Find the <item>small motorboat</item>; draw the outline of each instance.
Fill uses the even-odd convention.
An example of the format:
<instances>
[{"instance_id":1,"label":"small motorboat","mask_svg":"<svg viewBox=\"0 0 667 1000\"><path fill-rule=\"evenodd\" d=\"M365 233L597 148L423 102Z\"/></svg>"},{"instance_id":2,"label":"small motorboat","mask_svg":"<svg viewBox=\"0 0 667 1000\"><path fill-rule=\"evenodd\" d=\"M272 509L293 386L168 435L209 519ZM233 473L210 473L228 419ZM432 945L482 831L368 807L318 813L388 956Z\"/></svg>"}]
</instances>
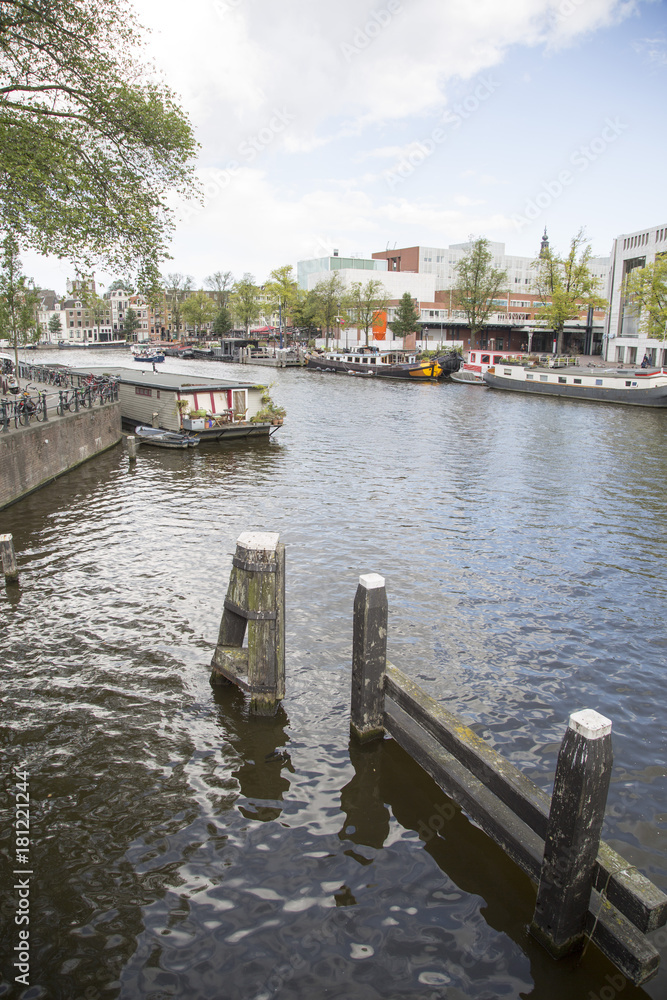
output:
<instances>
[{"instance_id":1,"label":"small motorboat","mask_svg":"<svg viewBox=\"0 0 667 1000\"><path fill-rule=\"evenodd\" d=\"M165 359L164 353L146 351L142 352L140 351L133 354L134 361L145 363L162 363Z\"/></svg>"},{"instance_id":2,"label":"small motorboat","mask_svg":"<svg viewBox=\"0 0 667 1000\"><path fill-rule=\"evenodd\" d=\"M138 440L142 443L172 449L187 449L200 445L200 438L184 433L146 426L136 426L134 433Z\"/></svg>"},{"instance_id":3,"label":"small motorboat","mask_svg":"<svg viewBox=\"0 0 667 1000\"><path fill-rule=\"evenodd\" d=\"M457 372L451 373L450 376L451 380L460 383L484 385L486 384L481 374L475 371L468 369L461 369Z\"/></svg>"}]
</instances>

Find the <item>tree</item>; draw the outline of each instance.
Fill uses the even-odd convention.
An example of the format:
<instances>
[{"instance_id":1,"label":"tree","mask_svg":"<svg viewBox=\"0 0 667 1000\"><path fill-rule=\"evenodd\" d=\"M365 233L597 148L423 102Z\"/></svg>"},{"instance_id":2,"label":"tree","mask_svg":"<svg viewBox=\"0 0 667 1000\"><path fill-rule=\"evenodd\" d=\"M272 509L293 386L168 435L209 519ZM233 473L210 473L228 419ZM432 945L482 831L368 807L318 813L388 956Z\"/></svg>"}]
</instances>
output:
<instances>
[{"instance_id":1,"label":"tree","mask_svg":"<svg viewBox=\"0 0 667 1000\"><path fill-rule=\"evenodd\" d=\"M131 342L136 340L137 331L139 328L139 322L136 311L133 308L129 307L125 313L122 325L122 329L125 339Z\"/></svg>"},{"instance_id":2,"label":"tree","mask_svg":"<svg viewBox=\"0 0 667 1000\"><path fill-rule=\"evenodd\" d=\"M500 291L507 286L507 273L492 266L492 254L487 237L470 238L470 248L455 265L456 281L453 291L459 308L465 312L470 331L470 344L473 349L479 331L484 327L490 313L494 308L494 300Z\"/></svg>"},{"instance_id":3,"label":"tree","mask_svg":"<svg viewBox=\"0 0 667 1000\"><path fill-rule=\"evenodd\" d=\"M365 286L358 282L353 283L346 298L346 304L353 317L358 329L364 329L366 347L368 346L369 336L369 330L379 313L386 308L387 295L382 282L377 279L369 279Z\"/></svg>"},{"instance_id":4,"label":"tree","mask_svg":"<svg viewBox=\"0 0 667 1000\"><path fill-rule=\"evenodd\" d=\"M234 284L232 298L232 310L239 321L245 328L248 335L251 323L258 318L260 311L258 299L259 290L252 274L245 273L242 278Z\"/></svg>"},{"instance_id":5,"label":"tree","mask_svg":"<svg viewBox=\"0 0 667 1000\"><path fill-rule=\"evenodd\" d=\"M556 335L556 354L562 353L564 346L564 327L566 322L579 316L584 306L603 308L608 304L598 293L599 280L590 271L591 247L586 242L585 232L581 229L571 240L568 254L563 258L548 246L543 247L539 258L532 264L536 272L535 285L542 304L540 316L546 327L552 329Z\"/></svg>"},{"instance_id":6,"label":"tree","mask_svg":"<svg viewBox=\"0 0 667 1000\"><path fill-rule=\"evenodd\" d=\"M320 323L325 332L326 347L328 345L328 339L334 326L344 309L345 289L342 279L338 271L332 271L328 277L320 280L313 290L318 304Z\"/></svg>"},{"instance_id":7,"label":"tree","mask_svg":"<svg viewBox=\"0 0 667 1000\"><path fill-rule=\"evenodd\" d=\"M269 307L272 312L278 312L280 319L280 331L282 336L282 329L288 318L293 326L293 310L298 298L298 288L292 265L285 265L270 272L269 279L263 288L269 297Z\"/></svg>"},{"instance_id":8,"label":"tree","mask_svg":"<svg viewBox=\"0 0 667 1000\"><path fill-rule=\"evenodd\" d=\"M405 292L401 298L398 305L395 318L389 325L393 335L396 337L402 338L417 331L418 324L420 320L420 314L412 297L409 292Z\"/></svg>"},{"instance_id":9,"label":"tree","mask_svg":"<svg viewBox=\"0 0 667 1000\"><path fill-rule=\"evenodd\" d=\"M98 295L90 286L86 285L81 291L81 299L89 312L92 323L97 328L97 341L100 342L100 326L105 318L110 320L109 312L110 308L109 302Z\"/></svg>"},{"instance_id":10,"label":"tree","mask_svg":"<svg viewBox=\"0 0 667 1000\"><path fill-rule=\"evenodd\" d=\"M639 318L640 329L648 338L664 341L667 337L667 255L656 256L655 261L642 268L634 268L627 277L625 284L625 300Z\"/></svg>"},{"instance_id":11,"label":"tree","mask_svg":"<svg viewBox=\"0 0 667 1000\"><path fill-rule=\"evenodd\" d=\"M194 283L193 279L178 272L174 272L166 275L163 279L163 285L169 307L171 311L172 323L178 340L182 318L182 306L184 299L185 293L193 289Z\"/></svg>"},{"instance_id":12,"label":"tree","mask_svg":"<svg viewBox=\"0 0 667 1000\"><path fill-rule=\"evenodd\" d=\"M116 291L125 291L129 295L135 294L135 288L129 280L125 279L116 279L107 287L107 294Z\"/></svg>"},{"instance_id":13,"label":"tree","mask_svg":"<svg viewBox=\"0 0 667 1000\"><path fill-rule=\"evenodd\" d=\"M0 194L0 229L12 234L18 245L73 260L89 269L94 258L120 270L131 270L164 257L174 221L166 198L174 192L189 198L194 181L193 158L198 148L189 122L173 95L135 55L144 33L126 0L42 0L38 3L21 0L4 0L1 6L0 85L1 147Z\"/></svg>"},{"instance_id":14,"label":"tree","mask_svg":"<svg viewBox=\"0 0 667 1000\"><path fill-rule=\"evenodd\" d=\"M49 320L47 328L51 338L60 338L62 334L61 316L54 312Z\"/></svg>"},{"instance_id":15,"label":"tree","mask_svg":"<svg viewBox=\"0 0 667 1000\"><path fill-rule=\"evenodd\" d=\"M0 333L9 339L14 349L15 363L15 372L18 380L18 346L28 342L30 331L37 331L37 310L39 302L39 295L32 281L22 274L22 265L19 254L17 241L10 235L6 235L2 243L2 253L0 259Z\"/></svg>"},{"instance_id":16,"label":"tree","mask_svg":"<svg viewBox=\"0 0 667 1000\"><path fill-rule=\"evenodd\" d=\"M233 324L231 316L228 309L223 306L218 311L213 322L212 330L216 337L223 338L227 336L233 329Z\"/></svg>"},{"instance_id":17,"label":"tree","mask_svg":"<svg viewBox=\"0 0 667 1000\"><path fill-rule=\"evenodd\" d=\"M315 290L305 292L299 292L295 303L292 309L292 322L294 327L301 333L308 335L316 335L320 324L320 304Z\"/></svg>"},{"instance_id":18,"label":"tree","mask_svg":"<svg viewBox=\"0 0 667 1000\"><path fill-rule=\"evenodd\" d=\"M194 326L197 334L200 332L202 327L211 322L216 312L215 303L205 292L200 290L189 296L182 304L182 314L188 324Z\"/></svg>"},{"instance_id":19,"label":"tree","mask_svg":"<svg viewBox=\"0 0 667 1000\"><path fill-rule=\"evenodd\" d=\"M204 279L204 285L209 289L215 293L215 298L219 309L226 308L228 305L232 290L233 284L233 276L231 271L218 271Z\"/></svg>"}]
</instances>

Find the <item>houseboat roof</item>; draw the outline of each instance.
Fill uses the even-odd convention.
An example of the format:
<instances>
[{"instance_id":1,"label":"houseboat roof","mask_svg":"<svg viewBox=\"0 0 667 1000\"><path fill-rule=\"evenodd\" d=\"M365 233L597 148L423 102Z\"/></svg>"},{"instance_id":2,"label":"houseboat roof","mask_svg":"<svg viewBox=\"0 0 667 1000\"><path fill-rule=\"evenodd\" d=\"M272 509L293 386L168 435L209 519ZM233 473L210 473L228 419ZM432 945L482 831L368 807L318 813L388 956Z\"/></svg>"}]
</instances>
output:
<instances>
[{"instance_id":1,"label":"houseboat roof","mask_svg":"<svg viewBox=\"0 0 667 1000\"><path fill-rule=\"evenodd\" d=\"M188 373L177 373L160 370L144 369L138 366L137 369L118 366L105 365L100 367L73 367L69 369L76 374L110 375L118 377L123 384L149 387L167 391L181 392L201 388L209 390L247 389L258 388L257 384L243 381L227 379L215 379Z\"/></svg>"}]
</instances>

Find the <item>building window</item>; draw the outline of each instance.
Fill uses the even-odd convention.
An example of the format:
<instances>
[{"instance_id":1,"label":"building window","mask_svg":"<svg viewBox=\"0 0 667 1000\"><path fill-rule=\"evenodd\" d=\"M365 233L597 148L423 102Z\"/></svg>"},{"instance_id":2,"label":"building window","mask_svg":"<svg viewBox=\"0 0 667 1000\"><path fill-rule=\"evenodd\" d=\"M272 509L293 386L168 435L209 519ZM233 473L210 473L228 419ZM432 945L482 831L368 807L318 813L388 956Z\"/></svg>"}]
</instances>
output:
<instances>
[{"instance_id":1,"label":"building window","mask_svg":"<svg viewBox=\"0 0 667 1000\"><path fill-rule=\"evenodd\" d=\"M135 389L135 394L145 396L152 397L152 389L137 386Z\"/></svg>"}]
</instances>

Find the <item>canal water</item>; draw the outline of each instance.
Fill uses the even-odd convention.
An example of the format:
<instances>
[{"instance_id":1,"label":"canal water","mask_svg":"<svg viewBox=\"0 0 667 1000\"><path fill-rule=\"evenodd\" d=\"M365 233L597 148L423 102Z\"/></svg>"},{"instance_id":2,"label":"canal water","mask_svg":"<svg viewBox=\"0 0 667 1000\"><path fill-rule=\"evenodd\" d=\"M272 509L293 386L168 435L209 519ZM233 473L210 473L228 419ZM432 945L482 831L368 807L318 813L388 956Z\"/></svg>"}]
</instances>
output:
<instances>
[{"instance_id":1,"label":"canal water","mask_svg":"<svg viewBox=\"0 0 667 1000\"><path fill-rule=\"evenodd\" d=\"M20 587L0 589L2 700L3 997L63 1000L247 1000L536 998L665 997L667 973L634 990L591 946L581 961L553 963L526 933L535 897L529 882L390 739L361 750L348 742L352 606L359 574L377 571L387 579L390 658L548 791L569 712L588 706L612 719L615 760L604 838L667 891L665 744L667 412L521 396L452 383L419 385L168 359L164 369L272 383L273 398L288 409L285 424L268 443L203 444L193 454L142 448L133 467L120 445L0 514L0 530L14 536L21 572ZM287 697L276 719L251 719L239 691L210 687L209 671L237 536L250 529L279 531L287 551ZM26 768L30 794L29 988L15 985L14 798L15 770ZM119 353L52 352L37 360L118 364Z\"/></svg>"}]
</instances>

